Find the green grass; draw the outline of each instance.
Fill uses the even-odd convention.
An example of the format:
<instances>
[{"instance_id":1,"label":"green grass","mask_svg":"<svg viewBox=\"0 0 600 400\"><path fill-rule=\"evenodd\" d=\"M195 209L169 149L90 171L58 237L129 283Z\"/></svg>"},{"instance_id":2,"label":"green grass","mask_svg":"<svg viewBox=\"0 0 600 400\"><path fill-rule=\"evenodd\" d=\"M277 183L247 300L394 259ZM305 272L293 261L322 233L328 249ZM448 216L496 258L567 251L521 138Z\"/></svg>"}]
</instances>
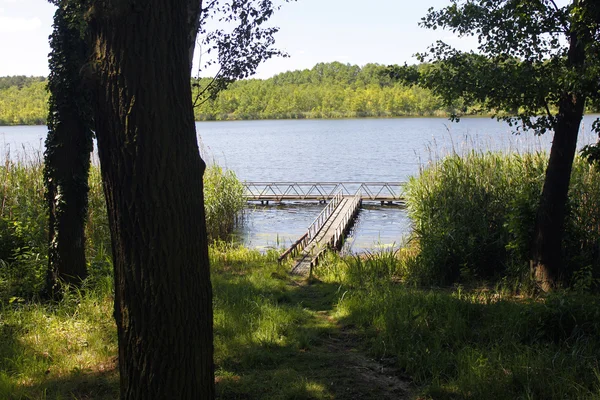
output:
<instances>
[{"instance_id":1,"label":"green grass","mask_svg":"<svg viewBox=\"0 0 600 400\"><path fill-rule=\"evenodd\" d=\"M600 300L597 296L564 291L545 298L516 297L503 288L474 288L422 289L399 282L408 252L390 250L361 257L341 258L330 254L315 271L315 280L309 281L288 275L289 267L276 263L276 256L220 243L211 247L212 279L214 289L215 355L217 391L219 399L371 399L402 398L409 387L407 398L458 399L547 399L600 399ZM60 303L53 305L17 302L4 304L1 311L0 370L0 399L109 399L118 397L117 349L114 323L112 319L112 280L108 277L95 283L96 289L69 292ZM397 382L404 383L404 389L398 389Z\"/></svg>"},{"instance_id":2,"label":"green grass","mask_svg":"<svg viewBox=\"0 0 600 400\"><path fill-rule=\"evenodd\" d=\"M573 292L560 292L546 298L530 298L516 297L503 287L466 289L460 286L448 289L423 289L397 282L407 257L393 257L389 253L341 262L332 259L321 269L322 281L340 284L345 294L336 305L335 317L343 324L357 325L367 337L365 345L376 357L395 357L399 367L411 376L425 398L443 399L464 398L509 399L600 398L600 297Z\"/></svg>"}]
</instances>

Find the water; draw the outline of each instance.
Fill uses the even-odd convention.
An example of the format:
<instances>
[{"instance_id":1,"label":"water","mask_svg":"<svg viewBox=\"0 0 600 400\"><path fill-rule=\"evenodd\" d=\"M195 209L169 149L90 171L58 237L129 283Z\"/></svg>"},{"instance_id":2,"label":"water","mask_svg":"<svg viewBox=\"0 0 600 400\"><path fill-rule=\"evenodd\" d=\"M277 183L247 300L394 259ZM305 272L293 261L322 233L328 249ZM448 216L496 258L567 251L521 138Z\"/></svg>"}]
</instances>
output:
<instances>
[{"instance_id":1,"label":"water","mask_svg":"<svg viewBox=\"0 0 600 400\"><path fill-rule=\"evenodd\" d=\"M407 180L409 176L418 173L418 167L453 151L460 152L472 149L515 151L533 151L548 150L551 143L551 136L536 137L531 134L513 135L508 124L488 118L465 118L459 123L452 123L442 118L406 118L398 119L296 120L201 122L196 124L204 157L235 171L242 181L387 181L394 182ZM288 245L300 237L323 207L316 203L287 203L283 205L253 206L247 210L246 224L235 233L238 239L248 246L263 249ZM390 246L401 242L411 228L404 209L392 206L369 205L362 210L347 246L348 251L359 252L379 246ZM9 146L12 158L17 153L42 151L46 127L0 127L0 145ZM579 146L596 141L596 136L591 133L591 123L597 116L585 116Z\"/></svg>"}]
</instances>

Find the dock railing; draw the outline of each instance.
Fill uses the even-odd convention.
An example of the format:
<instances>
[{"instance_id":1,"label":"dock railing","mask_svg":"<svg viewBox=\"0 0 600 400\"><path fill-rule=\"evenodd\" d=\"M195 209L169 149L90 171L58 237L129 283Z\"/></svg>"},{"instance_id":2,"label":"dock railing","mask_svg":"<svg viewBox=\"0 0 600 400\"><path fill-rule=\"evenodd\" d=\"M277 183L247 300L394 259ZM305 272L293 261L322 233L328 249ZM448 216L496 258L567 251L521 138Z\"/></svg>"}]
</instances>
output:
<instances>
[{"instance_id":1,"label":"dock railing","mask_svg":"<svg viewBox=\"0 0 600 400\"><path fill-rule=\"evenodd\" d=\"M332 199L340 190L344 196L352 196L358 191L360 191L362 200L381 201L403 201L404 182L292 182L249 182L247 181L243 183L244 187L245 196L248 201L272 201L279 202L287 200L313 200L324 201Z\"/></svg>"},{"instance_id":2,"label":"dock railing","mask_svg":"<svg viewBox=\"0 0 600 400\"><path fill-rule=\"evenodd\" d=\"M350 221L355 218L362 201L362 194L360 188L354 196L350 201L350 207L347 212L343 217L342 223L338 225L335 231L333 236L332 241L329 245L334 248L340 249L341 245L346 233L350 226Z\"/></svg>"},{"instance_id":3,"label":"dock railing","mask_svg":"<svg viewBox=\"0 0 600 400\"><path fill-rule=\"evenodd\" d=\"M340 189L334 196L331 200L315 219L311 224L308 229L308 236L310 240L314 239L325 223L331 215L343 198L343 193Z\"/></svg>"},{"instance_id":4,"label":"dock railing","mask_svg":"<svg viewBox=\"0 0 600 400\"><path fill-rule=\"evenodd\" d=\"M336 193L331 200L310 225L306 233L289 247L286 251L279 256L278 261L280 262L290 255L294 256L305 248L311 240L313 240L339 204L343 198L343 193L341 190Z\"/></svg>"}]
</instances>

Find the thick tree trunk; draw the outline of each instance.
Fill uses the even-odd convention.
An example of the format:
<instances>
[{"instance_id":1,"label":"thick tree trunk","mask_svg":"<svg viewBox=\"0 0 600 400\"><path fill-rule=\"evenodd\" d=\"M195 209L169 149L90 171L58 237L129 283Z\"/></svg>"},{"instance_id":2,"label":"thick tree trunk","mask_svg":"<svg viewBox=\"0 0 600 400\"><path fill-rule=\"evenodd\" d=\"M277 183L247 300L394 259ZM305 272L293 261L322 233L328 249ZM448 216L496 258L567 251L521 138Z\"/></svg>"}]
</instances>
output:
<instances>
[{"instance_id":1,"label":"thick tree trunk","mask_svg":"<svg viewBox=\"0 0 600 400\"><path fill-rule=\"evenodd\" d=\"M90 11L90 24L96 60L95 68L98 80L96 132L111 231L115 274L115 315L118 333L122 399L209 399L214 397L212 302L204 208L202 177L205 165L199 155L192 106L189 63L189 3L184 0L150 0L145 2L98 0Z\"/></svg>"},{"instance_id":2,"label":"thick tree trunk","mask_svg":"<svg viewBox=\"0 0 600 400\"><path fill-rule=\"evenodd\" d=\"M82 8L80 4L64 0L55 13L53 33L51 37L50 73L48 86L51 93L49 104L48 133L44 158L44 174L46 189L46 199L49 211L49 245L47 283L47 293L52 296L56 295L59 281L77 285L87 276L85 252L85 237L84 233L88 202L88 178L90 166L90 153L92 149L91 113L88 104L89 97L81 84L80 70L87 57L87 47L81 33Z\"/></svg>"},{"instance_id":3,"label":"thick tree trunk","mask_svg":"<svg viewBox=\"0 0 600 400\"><path fill-rule=\"evenodd\" d=\"M532 248L530 265L532 276L543 291L550 291L563 277L565 271L562 254L562 244L566 213L566 208L571 172L575 154L580 123L583 116L585 104L585 97L578 92L566 91L559 100L559 109L554 129L554 136L544 183L537 215ZM567 56L567 65L574 73L578 73L584 65L585 59L585 51L576 30L573 26L569 39L569 48Z\"/></svg>"},{"instance_id":4,"label":"thick tree trunk","mask_svg":"<svg viewBox=\"0 0 600 400\"><path fill-rule=\"evenodd\" d=\"M192 106L189 63L189 4L183 0L151 0L143 3L128 1L106 1L96 1L90 15L98 78L96 132L111 231L115 272L115 314L118 332L122 399L209 399L214 397L212 306L202 180L205 165L199 155Z\"/></svg>"},{"instance_id":5,"label":"thick tree trunk","mask_svg":"<svg viewBox=\"0 0 600 400\"><path fill-rule=\"evenodd\" d=\"M550 291L563 276L562 243L566 213L566 206L572 167L574 159L580 122L583 115L584 102L573 96L565 96L561 101L559 114L556 126L542 193L538 210L532 252L531 269L534 279L543 291Z\"/></svg>"}]
</instances>

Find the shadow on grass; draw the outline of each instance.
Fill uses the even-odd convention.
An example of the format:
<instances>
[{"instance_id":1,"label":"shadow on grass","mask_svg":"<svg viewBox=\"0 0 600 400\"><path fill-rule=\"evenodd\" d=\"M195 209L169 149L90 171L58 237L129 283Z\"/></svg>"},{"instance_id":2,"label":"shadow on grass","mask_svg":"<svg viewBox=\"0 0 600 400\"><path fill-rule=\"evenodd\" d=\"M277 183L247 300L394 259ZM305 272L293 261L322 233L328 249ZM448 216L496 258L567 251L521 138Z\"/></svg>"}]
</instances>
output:
<instances>
[{"instance_id":1,"label":"shadow on grass","mask_svg":"<svg viewBox=\"0 0 600 400\"><path fill-rule=\"evenodd\" d=\"M438 399L473 398L508 399L524 397L539 398L596 398L600 393L599 357L600 351L600 299L596 296L585 296L569 293L560 293L541 299L523 299L507 298L485 291L464 292L452 290L417 289L382 281L379 285L356 289L347 294L339 306L344 316L339 323L356 325L366 336L365 343L375 357L393 356L401 369L407 372L418 384L423 385L425 397Z\"/></svg>"},{"instance_id":2,"label":"shadow on grass","mask_svg":"<svg viewBox=\"0 0 600 400\"><path fill-rule=\"evenodd\" d=\"M56 376L55 371L56 366L50 355L36 350L24 344L20 338L29 328L5 323L0 325L0 398L8 400L77 399L114 399L119 397L118 374L115 361L107 365L97 365L95 371L75 369L66 375Z\"/></svg>"},{"instance_id":3,"label":"shadow on grass","mask_svg":"<svg viewBox=\"0 0 600 400\"><path fill-rule=\"evenodd\" d=\"M7 397L7 400L35 400L58 399L97 400L113 400L119 398L119 377L117 367L110 370L100 371L81 371L77 370L72 372L67 376L55 377L49 377L45 379L41 383L33 385L25 385L19 386L11 396Z\"/></svg>"},{"instance_id":4,"label":"shadow on grass","mask_svg":"<svg viewBox=\"0 0 600 400\"><path fill-rule=\"evenodd\" d=\"M276 276L280 283L267 289L250 276L227 277L215 280L215 337L218 397L222 399L393 399L403 398L395 386L393 391L372 382L380 371L361 371L378 368L363 362L357 354L360 339L358 335L347 331L330 314L342 294L339 285L317 281L308 282L286 276Z\"/></svg>"}]
</instances>

